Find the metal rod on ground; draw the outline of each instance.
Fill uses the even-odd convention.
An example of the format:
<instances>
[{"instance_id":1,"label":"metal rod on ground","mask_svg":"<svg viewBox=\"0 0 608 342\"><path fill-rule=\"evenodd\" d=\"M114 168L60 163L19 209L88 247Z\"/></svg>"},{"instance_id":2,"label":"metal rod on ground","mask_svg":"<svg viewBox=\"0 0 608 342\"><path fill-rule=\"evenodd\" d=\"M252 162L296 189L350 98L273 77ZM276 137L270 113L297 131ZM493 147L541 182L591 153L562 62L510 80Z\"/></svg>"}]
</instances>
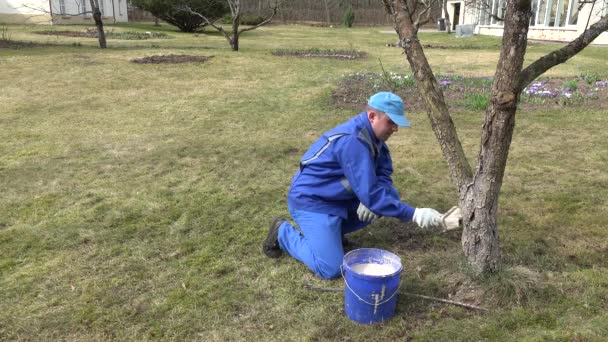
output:
<instances>
[{"instance_id":1,"label":"metal rod on ground","mask_svg":"<svg viewBox=\"0 0 608 342\"><path fill-rule=\"evenodd\" d=\"M401 294L409 296L423 299L432 301L436 301L445 303L464 307L470 309L488 312L489 310L478 306L450 300L422 295L405 292L398 292ZM304 288L311 290L319 291L324 292L342 292L345 290L342 288L334 288L322 287L314 286L310 284L306 284L308 285L304 285Z\"/></svg>"}]
</instances>

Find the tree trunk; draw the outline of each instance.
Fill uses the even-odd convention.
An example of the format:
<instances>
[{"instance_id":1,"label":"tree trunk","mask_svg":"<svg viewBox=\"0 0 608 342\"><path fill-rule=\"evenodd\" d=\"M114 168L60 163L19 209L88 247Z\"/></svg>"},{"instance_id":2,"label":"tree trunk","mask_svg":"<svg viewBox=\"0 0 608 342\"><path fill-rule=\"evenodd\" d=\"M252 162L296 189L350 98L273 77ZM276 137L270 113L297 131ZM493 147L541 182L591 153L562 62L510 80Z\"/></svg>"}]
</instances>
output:
<instances>
[{"instance_id":1,"label":"tree trunk","mask_svg":"<svg viewBox=\"0 0 608 342\"><path fill-rule=\"evenodd\" d=\"M93 12L93 16L97 30L98 36L99 45L101 49L105 49L107 47L106 43L106 39L103 25L102 16L102 15L99 8L98 0L90 0L91 7Z\"/></svg>"},{"instance_id":2,"label":"tree trunk","mask_svg":"<svg viewBox=\"0 0 608 342\"><path fill-rule=\"evenodd\" d=\"M443 7L445 15L445 23L446 31L449 35L451 32L451 26L449 13L447 9L447 1L449 0L443 0Z\"/></svg>"},{"instance_id":3,"label":"tree trunk","mask_svg":"<svg viewBox=\"0 0 608 342\"><path fill-rule=\"evenodd\" d=\"M408 13L400 5L400 1L387 2L387 10L392 11L395 25L417 84L418 92L425 101L432 128L441 146L444 156L448 162L451 179L457 187L459 195L459 205L462 209L464 229L462 237L463 252L476 272L489 272L497 270L500 264L500 252L497 225L497 204L512 135L517 101L519 96L517 76L521 70L526 47L527 25L521 26L530 17L529 1L527 12L519 10L515 12L515 6L510 1L507 7L507 15L514 16L513 23L506 25L503 37L503 47L492 90L490 105L487 111L483 131L477 169L474 177L458 138L441 90L434 76L417 36L417 28Z\"/></svg>"},{"instance_id":4,"label":"tree trunk","mask_svg":"<svg viewBox=\"0 0 608 342\"><path fill-rule=\"evenodd\" d=\"M239 8L237 13L233 16L232 25L232 36L230 40L230 45L232 50L234 51L238 51L239 49L239 40L240 12L240 8Z\"/></svg>"},{"instance_id":5,"label":"tree trunk","mask_svg":"<svg viewBox=\"0 0 608 342\"><path fill-rule=\"evenodd\" d=\"M501 51L483 127L477 168L473 183L467 192L464 205L463 216L464 229L462 239L463 250L473 268L478 272L496 271L499 267L500 253L497 225L497 206L515 123L515 115L520 94L519 77L522 69L527 42L528 25L531 13L530 1L526 0L516 0L506 2L505 21Z\"/></svg>"}]
</instances>

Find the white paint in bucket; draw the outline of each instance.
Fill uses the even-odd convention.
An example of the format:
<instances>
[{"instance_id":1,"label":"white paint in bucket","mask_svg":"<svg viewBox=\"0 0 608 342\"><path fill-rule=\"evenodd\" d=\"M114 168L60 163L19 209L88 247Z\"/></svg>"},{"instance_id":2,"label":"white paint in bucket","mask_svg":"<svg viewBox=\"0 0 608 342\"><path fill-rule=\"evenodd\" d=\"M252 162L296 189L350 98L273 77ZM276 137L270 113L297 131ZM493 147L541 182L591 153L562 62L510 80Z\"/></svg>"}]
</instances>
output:
<instances>
[{"instance_id":1,"label":"white paint in bucket","mask_svg":"<svg viewBox=\"0 0 608 342\"><path fill-rule=\"evenodd\" d=\"M357 273L370 276L385 276L393 273L397 270L390 264L363 263L362 264L358 264L351 266L352 270Z\"/></svg>"}]
</instances>

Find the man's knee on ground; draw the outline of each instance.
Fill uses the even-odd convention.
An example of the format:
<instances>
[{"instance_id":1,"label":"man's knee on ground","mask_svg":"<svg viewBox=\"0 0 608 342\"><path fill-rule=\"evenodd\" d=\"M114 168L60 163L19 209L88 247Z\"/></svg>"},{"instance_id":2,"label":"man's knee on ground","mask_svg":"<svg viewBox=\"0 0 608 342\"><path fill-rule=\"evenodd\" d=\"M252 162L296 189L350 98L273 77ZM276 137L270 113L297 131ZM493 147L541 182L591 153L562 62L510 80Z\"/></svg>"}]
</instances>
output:
<instances>
[{"instance_id":1,"label":"man's knee on ground","mask_svg":"<svg viewBox=\"0 0 608 342\"><path fill-rule=\"evenodd\" d=\"M341 260L340 262L328 264L329 263L317 263L315 271L316 274L323 279L332 279L337 278L341 276Z\"/></svg>"}]
</instances>

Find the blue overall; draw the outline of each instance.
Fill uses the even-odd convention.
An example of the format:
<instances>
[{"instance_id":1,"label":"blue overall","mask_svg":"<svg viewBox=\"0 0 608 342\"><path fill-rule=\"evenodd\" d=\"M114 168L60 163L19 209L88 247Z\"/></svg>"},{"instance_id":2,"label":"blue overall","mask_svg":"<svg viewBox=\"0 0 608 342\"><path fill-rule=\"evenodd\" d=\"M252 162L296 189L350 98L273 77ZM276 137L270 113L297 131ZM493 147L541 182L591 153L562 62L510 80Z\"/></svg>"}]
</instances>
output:
<instances>
[{"instance_id":1,"label":"blue overall","mask_svg":"<svg viewBox=\"0 0 608 342\"><path fill-rule=\"evenodd\" d=\"M303 263L319 277L329 279L340 276L340 267L344 254L342 246L342 235L364 228L369 223L358 220L356 211L360 202L377 215L398 218L403 221L410 221L416 209L400 201L399 193L393 186L391 175L393 171L391 158L387 145L376 138L367 117L367 113L363 112L348 121L325 133L311 146L301 159L299 169L293 177L288 197L288 207L291 215L301 232L288 222L284 222L279 229L278 239L281 249Z\"/></svg>"}]
</instances>

